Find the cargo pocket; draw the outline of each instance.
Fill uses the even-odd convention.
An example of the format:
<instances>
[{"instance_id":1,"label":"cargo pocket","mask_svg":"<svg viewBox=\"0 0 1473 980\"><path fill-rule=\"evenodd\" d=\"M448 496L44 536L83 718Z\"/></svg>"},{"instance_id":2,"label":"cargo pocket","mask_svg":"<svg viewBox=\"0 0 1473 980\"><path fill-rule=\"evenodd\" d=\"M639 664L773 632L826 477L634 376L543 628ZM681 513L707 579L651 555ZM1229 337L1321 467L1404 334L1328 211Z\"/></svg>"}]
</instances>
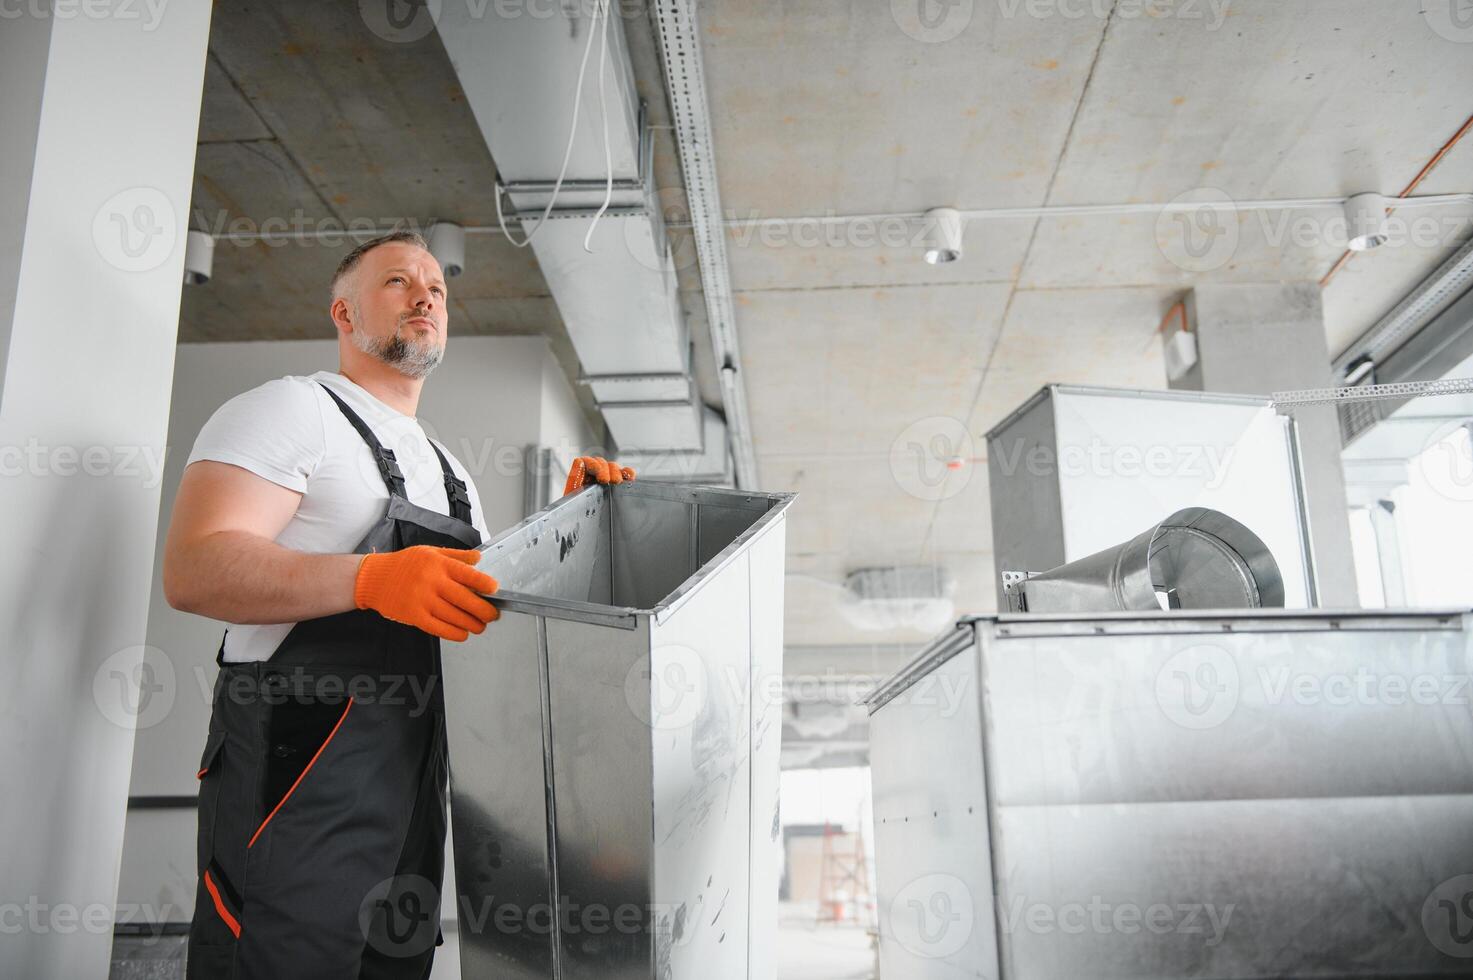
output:
<instances>
[{"instance_id":1,"label":"cargo pocket","mask_svg":"<svg viewBox=\"0 0 1473 980\"><path fill-rule=\"evenodd\" d=\"M222 779L223 750L226 739L226 732L223 728L209 731L197 774L199 782L197 871L201 874L214 858L216 826L218 821L219 801Z\"/></svg>"},{"instance_id":2,"label":"cargo pocket","mask_svg":"<svg viewBox=\"0 0 1473 980\"><path fill-rule=\"evenodd\" d=\"M224 745L226 738L226 732L222 729L209 731L197 774L197 779L203 781L213 767Z\"/></svg>"},{"instance_id":3,"label":"cargo pocket","mask_svg":"<svg viewBox=\"0 0 1473 980\"><path fill-rule=\"evenodd\" d=\"M253 847L266 828L289 801L301 783L310 777L311 771L337 735L353 706L351 697L341 703L285 701L273 707L268 728L269 739L262 793L262 811L266 815L246 846Z\"/></svg>"},{"instance_id":4,"label":"cargo pocket","mask_svg":"<svg viewBox=\"0 0 1473 980\"><path fill-rule=\"evenodd\" d=\"M216 836L221 817L220 795L223 778L225 729L209 731L197 774L200 782L197 867L199 874L196 896L196 906L190 933L187 974L189 978L213 976L228 977L236 942L241 932L242 899L234 884L220 866L216 852Z\"/></svg>"}]
</instances>

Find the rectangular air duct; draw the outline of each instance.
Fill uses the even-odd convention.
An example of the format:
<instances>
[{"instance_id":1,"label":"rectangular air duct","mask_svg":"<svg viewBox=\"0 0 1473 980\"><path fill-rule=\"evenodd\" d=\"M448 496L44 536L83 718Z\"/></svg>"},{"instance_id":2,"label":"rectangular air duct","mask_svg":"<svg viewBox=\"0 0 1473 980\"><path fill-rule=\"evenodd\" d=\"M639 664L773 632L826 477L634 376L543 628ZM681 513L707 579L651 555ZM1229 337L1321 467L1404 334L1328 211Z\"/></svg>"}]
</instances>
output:
<instances>
[{"instance_id":1,"label":"rectangular air duct","mask_svg":"<svg viewBox=\"0 0 1473 980\"><path fill-rule=\"evenodd\" d=\"M773 976L780 860L778 825L785 513L794 496L640 482L591 487L566 497L485 545L479 567L499 579L502 620L484 634L445 648L444 663L462 976L535 980L740 980Z\"/></svg>"},{"instance_id":2,"label":"rectangular air duct","mask_svg":"<svg viewBox=\"0 0 1473 980\"><path fill-rule=\"evenodd\" d=\"M1473 669L1473 618L1461 612L1325 613L1253 611L985 617L964 620L924 649L869 697L881 974L886 980L1124 978L1467 977L1466 918L1456 917L1472 883L1473 717L1454 692Z\"/></svg>"},{"instance_id":3,"label":"rectangular air duct","mask_svg":"<svg viewBox=\"0 0 1473 980\"><path fill-rule=\"evenodd\" d=\"M692 379L689 336L677 294L675 270L654 194L648 134L636 93L621 20L617 13L604 25L585 4L555 13L518 8L519 16L477 16L471 6L445 4L437 23L439 33L499 171L509 209L525 221L509 223L517 239L536 229L531 245L565 324L586 377L619 452L700 452L704 446L701 407ZM588 58L566 177L547 224L537 229L537 220L550 201L567 147L580 68L587 50ZM606 191L604 108L607 112L608 154L613 166L613 198L584 250L584 243Z\"/></svg>"}]
</instances>

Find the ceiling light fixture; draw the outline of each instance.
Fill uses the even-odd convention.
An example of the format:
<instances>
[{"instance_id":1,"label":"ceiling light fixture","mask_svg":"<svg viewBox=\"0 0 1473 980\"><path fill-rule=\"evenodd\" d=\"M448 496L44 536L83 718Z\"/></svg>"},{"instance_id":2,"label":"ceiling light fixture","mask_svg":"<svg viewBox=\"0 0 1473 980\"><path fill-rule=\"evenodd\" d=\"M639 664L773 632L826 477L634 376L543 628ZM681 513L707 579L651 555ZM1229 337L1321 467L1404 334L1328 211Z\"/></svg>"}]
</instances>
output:
<instances>
[{"instance_id":1,"label":"ceiling light fixture","mask_svg":"<svg viewBox=\"0 0 1473 980\"><path fill-rule=\"evenodd\" d=\"M202 285L208 282L211 277L215 240L208 232L193 230L187 232L184 262L184 272L183 281L185 285Z\"/></svg>"},{"instance_id":2,"label":"ceiling light fixture","mask_svg":"<svg viewBox=\"0 0 1473 980\"><path fill-rule=\"evenodd\" d=\"M924 215L924 258L927 263L937 265L953 262L962 257L962 219L959 211L950 207L927 210Z\"/></svg>"},{"instance_id":3,"label":"ceiling light fixture","mask_svg":"<svg viewBox=\"0 0 1473 980\"><path fill-rule=\"evenodd\" d=\"M429 250L441 266L445 276L450 279L462 273L465 261L465 229L460 225L452 222L436 221L428 228L427 241Z\"/></svg>"},{"instance_id":4,"label":"ceiling light fixture","mask_svg":"<svg viewBox=\"0 0 1473 980\"><path fill-rule=\"evenodd\" d=\"M1376 248L1387 242L1385 200L1381 194L1372 192L1353 195L1347 199L1344 206L1348 237L1348 248L1353 251L1362 252Z\"/></svg>"}]
</instances>

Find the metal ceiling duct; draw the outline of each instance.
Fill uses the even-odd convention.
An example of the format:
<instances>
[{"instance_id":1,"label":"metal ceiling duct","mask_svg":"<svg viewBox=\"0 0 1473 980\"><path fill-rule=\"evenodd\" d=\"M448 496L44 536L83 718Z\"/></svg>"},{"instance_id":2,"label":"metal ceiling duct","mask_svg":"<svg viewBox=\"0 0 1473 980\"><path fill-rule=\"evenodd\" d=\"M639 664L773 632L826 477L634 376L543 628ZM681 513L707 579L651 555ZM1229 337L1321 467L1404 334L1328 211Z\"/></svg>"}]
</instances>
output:
<instances>
[{"instance_id":1,"label":"metal ceiling duct","mask_svg":"<svg viewBox=\"0 0 1473 980\"><path fill-rule=\"evenodd\" d=\"M1333 367L1346 384L1366 384L1424 380L1441 376L1434 365L1429 365L1422 349L1402 353L1437 324L1439 336L1420 341L1420 348L1436 348L1463 330L1465 315L1448 315L1460 297L1466 298L1473 283L1473 240L1452 253L1441 265L1334 360ZM1343 441L1348 446L1406 402L1349 401L1338 406ZM1353 382L1347 375L1354 369L1358 375Z\"/></svg>"},{"instance_id":2,"label":"metal ceiling duct","mask_svg":"<svg viewBox=\"0 0 1473 980\"><path fill-rule=\"evenodd\" d=\"M647 453L633 452L620 452L620 463L636 469L640 480L681 483L694 483L711 486L737 487L734 462L726 434L726 424L719 412L706 406L703 410L704 448L696 451Z\"/></svg>"},{"instance_id":3,"label":"metal ceiling duct","mask_svg":"<svg viewBox=\"0 0 1473 980\"><path fill-rule=\"evenodd\" d=\"M690 338L678 299L676 278L663 223L653 199L649 136L637 96L620 16L614 14L605 26L586 4L541 17L524 8L518 16L479 16L471 6L446 4L437 22L440 36L501 176L508 204L521 219L521 235L536 231L531 246L562 316L589 385L620 453L704 453L708 429L692 375ZM586 50L589 56L566 175L548 220L539 228L536 221L548 205L567 150L578 81ZM600 105L607 109L608 157L614 172L610 209L598 220L586 251L583 244L606 193L605 121Z\"/></svg>"}]
</instances>

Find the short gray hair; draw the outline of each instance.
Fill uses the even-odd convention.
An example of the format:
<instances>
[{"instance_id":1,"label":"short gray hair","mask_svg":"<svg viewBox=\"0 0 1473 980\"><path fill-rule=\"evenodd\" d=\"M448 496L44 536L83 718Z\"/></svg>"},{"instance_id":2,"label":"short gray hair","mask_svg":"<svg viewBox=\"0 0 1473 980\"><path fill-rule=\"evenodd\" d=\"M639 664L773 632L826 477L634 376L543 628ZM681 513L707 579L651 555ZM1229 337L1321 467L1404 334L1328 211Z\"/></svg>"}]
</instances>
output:
<instances>
[{"instance_id":1,"label":"short gray hair","mask_svg":"<svg viewBox=\"0 0 1473 980\"><path fill-rule=\"evenodd\" d=\"M379 246L392 243L407 243L428 251L429 247L423 236L413 230L396 230L364 242L352 249L340 262L330 282L330 299L336 299L338 284L357 267L366 253Z\"/></svg>"}]
</instances>

